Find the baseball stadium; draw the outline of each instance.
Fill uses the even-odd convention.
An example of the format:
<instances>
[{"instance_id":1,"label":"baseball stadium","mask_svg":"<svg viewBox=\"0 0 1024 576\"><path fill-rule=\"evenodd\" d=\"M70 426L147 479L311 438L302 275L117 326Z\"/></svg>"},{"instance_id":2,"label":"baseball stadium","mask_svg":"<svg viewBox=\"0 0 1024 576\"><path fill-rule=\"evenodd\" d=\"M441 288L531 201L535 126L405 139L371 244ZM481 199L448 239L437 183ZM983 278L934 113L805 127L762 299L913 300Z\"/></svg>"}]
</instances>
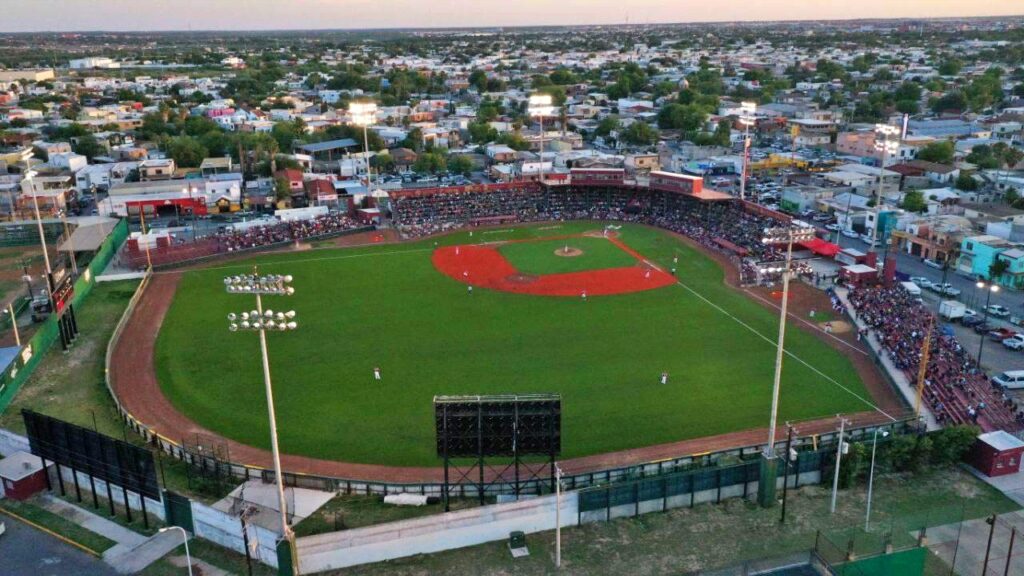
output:
<instances>
[{"instance_id":1,"label":"baseball stadium","mask_svg":"<svg viewBox=\"0 0 1024 576\"><path fill-rule=\"evenodd\" d=\"M253 334L229 330L228 314L248 312L254 299L225 291L225 278L253 273L292 276L294 296L265 296L262 306L275 312L294 311L297 329L267 334L283 470L292 474L399 485L437 485L444 474L435 443L434 397L557 394L561 400L561 468L569 476L763 445L767 438L781 294L776 283L764 280L786 249L765 239L765 229L792 224L789 217L702 187L700 178L654 173L644 185L626 182L620 170L574 170L571 181L407 190L389 194L386 226L367 228L353 218L324 224L326 234L258 230L210 241L209 254L176 255L170 247L144 254L157 270L147 278L109 351L109 382L120 407L136 429L172 445L203 441L233 463L268 470L272 465L259 351ZM827 292L808 285L816 281L809 274L791 286L778 424L799 422L801 436L832 432L839 413L863 426L900 420L908 408L881 373Z\"/></svg>"}]
</instances>

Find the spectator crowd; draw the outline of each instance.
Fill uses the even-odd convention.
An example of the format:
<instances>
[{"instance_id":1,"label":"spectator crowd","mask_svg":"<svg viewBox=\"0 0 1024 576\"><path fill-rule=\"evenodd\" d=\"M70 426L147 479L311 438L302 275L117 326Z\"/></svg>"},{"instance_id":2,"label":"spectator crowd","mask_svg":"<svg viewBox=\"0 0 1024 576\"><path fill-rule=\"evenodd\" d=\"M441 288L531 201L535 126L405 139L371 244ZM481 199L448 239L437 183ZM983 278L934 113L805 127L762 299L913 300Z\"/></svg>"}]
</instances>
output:
<instances>
[{"instance_id":1,"label":"spectator crowd","mask_svg":"<svg viewBox=\"0 0 1024 576\"><path fill-rule=\"evenodd\" d=\"M937 326L935 315L900 285L892 288L868 287L851 289L849 299L858 317L868 325L868 335L874 335L896 367L904 372L910 382L916 383L926 334L931 331L930 351L924 385L924 398L941 424L976 424L986 431L1001 429L1012 431L1019 430L1024 422L1024 411L995 384L991 382L975 361L952 335L942 333Z\"/></svg>"}]
</instances>

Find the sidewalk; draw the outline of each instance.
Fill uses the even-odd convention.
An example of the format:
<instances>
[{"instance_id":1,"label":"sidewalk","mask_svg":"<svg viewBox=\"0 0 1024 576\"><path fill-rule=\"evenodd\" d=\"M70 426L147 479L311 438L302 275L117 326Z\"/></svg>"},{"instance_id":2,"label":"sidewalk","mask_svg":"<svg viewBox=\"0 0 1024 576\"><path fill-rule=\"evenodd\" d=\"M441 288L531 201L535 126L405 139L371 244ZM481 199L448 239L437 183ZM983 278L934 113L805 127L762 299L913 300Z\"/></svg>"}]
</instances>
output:
<instances>
[{"instance_id":1,"label":"sidewalk","mask_svg":"<svg viewBox=\"0 0 1024 576\"><path fill-rule=\"evenodd\" d=\"M905 373L895 366L888 354L882 349L881 344L875 336L869 331L868 335L865 340L880 361L882 367L896 384L897 388L909 406L913 407L916 402L916 385L910 382ZM855 316L855 310L848 298L848 292L847 288L836 286L834 292L849 312L850 316L858 329L864 329L868 327L859 317ZM922 401L921 410L921 415L925 422L929 431L937 430L941 428L927 404Z\"/></svg>"},{"instance_id":2,"label":"sidewalk","mask_svg":"<svg viewBox=\"0 0 1024 576\"><path fill-rule=\"evenodd\" d=\"M146 568L182 544L181 534L177 531L159 533L149 537L144 536L101 516L51 495L45 494L40 500L42 506L49 511L117 543L103 554L103 561L122 574L133 574Z\"/></svg>"}]
</instances>

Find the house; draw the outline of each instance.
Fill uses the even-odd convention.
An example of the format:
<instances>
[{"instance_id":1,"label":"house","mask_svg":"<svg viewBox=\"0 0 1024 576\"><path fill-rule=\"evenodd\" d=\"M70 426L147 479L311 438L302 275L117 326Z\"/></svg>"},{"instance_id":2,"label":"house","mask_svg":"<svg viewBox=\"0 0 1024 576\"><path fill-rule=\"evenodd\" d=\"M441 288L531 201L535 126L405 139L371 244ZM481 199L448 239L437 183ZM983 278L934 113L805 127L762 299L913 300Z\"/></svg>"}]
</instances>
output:
<instances>
[{"instance_id":1,"label":"house","mask_svg":"<svg viewBox=\"0 0 1024 576\"><path fill-rule=\"evenodd\" d=\"M165 180L171 179L176 169L176 165L174 159L148 159L139 163L138 167L140 180L144 181Z\"/></svg>"},{"instance_id":2,"label":"house","mask_svg":"<svg viewBox=\"0 0 1024 576\"><path fill-rule=\"evenodd\" d=\"M509 146L501 144L491 144L486 147L485 152L488 159L494 163L503 163L514 162L517 157L517 152Z\"/></svg>"},{"instance_id":3,"label":"house","mask_svg":"<svg viewBox=\"0 0 1024 576\"><path fill-rule=\"evenodd\" d=\"M304 193L304 181L303 174L300 170L290 168L288 169L279 170L273 174L275 179L283 179L288 183L289 189L292 196L301 195Z\"/></svg>"},{"instance_id":4,"label":"house","mask_svg":"<svg viewBox=\"0 0 1024 576\"><path fill-rule=\"evenodd\" d=\"M203 177L219 174L229 173L233 171L233 162L230 156L221 157L205 158L200 165L200 171Z\"/></svg>"},{"instance_id":5,"label":"house","mask_svg":"<svg viewBox=\"0 0 1024 576\"><path fill-rule=\"evenodd\" d=\"M920 170L921 174L935 182L943 184L952 184L958 178L961 173L959 169L952 166L921 160L913 160L905 164L914 169Z\"/></svg>"},{"instance_id":6,"label":"house","mask_svg":"<svg viewBox=\"0 0 1024 576\"><path fill-rule=\"evenodd\" d=\"M338 202L338 193L330 180L322 178L306 181L304 184L305 193L310 204L317 205L324 205Z\"/></svg>"},{"instance_id":7,"label":"house","mask_svg":"<svg viewBox=\"0 0 1024 576\"><path fill-rule=\"evenodd\" d=\"M634 172L646 172L661 170L660 159L659 153L637 153L635 154L627 154L625 158L625 167Z\"/></svg>"},{"instance_id":8,"label":"house","mask_svg":"<svg viewBox=\"0 0 1024 576\"><path fill-rule=\"evenodd\" d=\"M412 149L404 148L397 148L390 151L390 154L395 164L395 169L401 172L408 171L416 163L418 156Z\"/></svg>"},{"instance_id":9,"label":"house","mask_svg":"<svg viewBox=\"0 0 1024 576\"><path fill-rule=\"evenodd\" d=\"M961 273L974 277L983 278L988 278L990 269L992 265L1000 254L1012 248L1013 244L1007 240L990 235L978 235L964 238L961 243L960 254L957 263L957 270Z\"/></svg>"},{"instance_id":10,"label":"house","mask_svg":"<svg viewBox=\"0 0 1024 576\"><path fill-rule=\"evenodd\" d=\"M948 262L952 265L956 264L963 238L971 233L971 224L969 220L960 216L950 215L941 215L937 216L914 217L900 229L894 230L892 236L896 249L919 258L925 258L940 262Z\"/></svg>"}]
</instances>

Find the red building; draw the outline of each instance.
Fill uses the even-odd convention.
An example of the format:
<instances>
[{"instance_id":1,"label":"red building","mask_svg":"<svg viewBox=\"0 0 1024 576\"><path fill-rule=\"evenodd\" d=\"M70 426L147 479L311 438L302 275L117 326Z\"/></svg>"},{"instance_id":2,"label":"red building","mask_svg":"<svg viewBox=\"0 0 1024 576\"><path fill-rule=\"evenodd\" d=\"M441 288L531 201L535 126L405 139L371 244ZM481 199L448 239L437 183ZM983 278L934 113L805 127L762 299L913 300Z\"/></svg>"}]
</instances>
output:
<instances>
[{"instance_id":1,"label":"red building","mask_svg":"<svg viewBox=\"0 0 1024 576\"><path fill-rule=\"evenodd\" d=\"M1005 431L999 430L979 435L969 457L970 464L989 477L999 476L1017 473L1020 469L1021 458L1024 453L1024 442Z\"/></svg>"},{"instance_id":2,"label":"red building","mask_svg":"<svg viewBox=\"0 0 1024 576\"><path fill-rule=\"evenodd\" d=\"M46 490L46 480L42 462L39 457L26 452L18 452L0 461L0 481L5 497L15 500L24 500L41 491Z\"/></svg>"}]
</instances>

